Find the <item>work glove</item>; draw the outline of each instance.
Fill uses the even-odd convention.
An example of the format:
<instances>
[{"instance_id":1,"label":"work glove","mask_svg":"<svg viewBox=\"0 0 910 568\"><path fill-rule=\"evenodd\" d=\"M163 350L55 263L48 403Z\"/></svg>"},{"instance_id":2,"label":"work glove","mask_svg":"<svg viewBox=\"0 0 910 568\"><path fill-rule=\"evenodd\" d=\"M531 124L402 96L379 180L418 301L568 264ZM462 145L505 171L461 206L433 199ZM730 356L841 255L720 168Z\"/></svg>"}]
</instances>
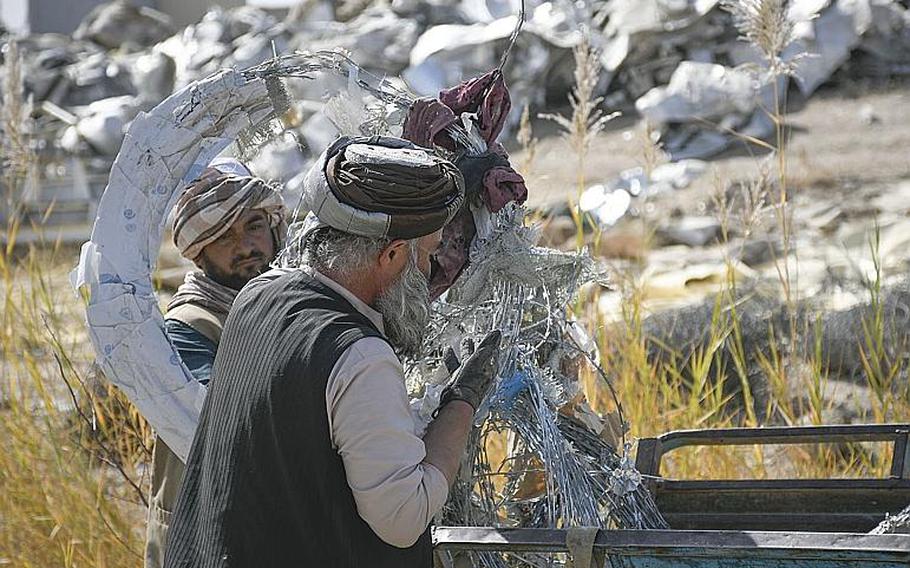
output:
<instances>
[{"instance_id":1,"label":"work glove","mask_svg":"<svg viewBox=\"0 0 910 568\"><path fill-rule=\"evenodd\" d=\"M468 403L476 411L486 395L496 375L502 334L497 329L487 334L475 351L471 345L462 345L462 350L465 356L462 364L458 366L451 381L441 394L439 408L454 400L461 400ZM454 358L454 351L446 354L445 363L450 369L455 365Z\"/></svg>"}]
</instances>

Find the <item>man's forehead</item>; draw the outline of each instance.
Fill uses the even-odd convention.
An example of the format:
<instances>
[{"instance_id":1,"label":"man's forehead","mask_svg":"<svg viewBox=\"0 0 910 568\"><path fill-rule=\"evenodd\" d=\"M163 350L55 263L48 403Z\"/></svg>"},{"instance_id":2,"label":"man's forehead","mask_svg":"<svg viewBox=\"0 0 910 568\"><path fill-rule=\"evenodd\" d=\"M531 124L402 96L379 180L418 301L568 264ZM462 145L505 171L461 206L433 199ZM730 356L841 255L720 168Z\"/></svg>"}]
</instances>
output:
<instances>
[{"instance_id":1,"label":"man's forehead","mask_svg":"<svg viewBox=\"0 0 910 568\"><path fill-rule=\"evenodd\" d=\"M240 219L244 219L265 218L267 214L261 209L246 209L241 215Z\"/></svg>"}]
</instances>

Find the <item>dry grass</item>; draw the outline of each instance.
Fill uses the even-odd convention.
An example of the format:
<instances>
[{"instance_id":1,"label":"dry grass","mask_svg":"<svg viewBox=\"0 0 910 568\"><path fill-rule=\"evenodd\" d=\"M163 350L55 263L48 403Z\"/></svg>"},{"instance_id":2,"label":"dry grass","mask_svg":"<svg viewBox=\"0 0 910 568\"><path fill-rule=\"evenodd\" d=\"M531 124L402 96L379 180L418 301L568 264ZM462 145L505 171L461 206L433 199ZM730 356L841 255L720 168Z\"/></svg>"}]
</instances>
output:
<instances>
[{"instance_id":1,"label":"dry grass","mask_svg":"<svg viewBox=\"0 0 910 568\"><path fill-rule=\"evenodd\" d=\"M711 319L699 341L689 348L655 344L656 339L646 333L643 288L632 279L619 281L624 293L621 323L606 325L599 323L600 316L588 305L586 316L597 336L604 367L623 403L624 416L635 438L658 435L675 429L716 428L770 424L821 424L833 407L844 402L829 387L830 370L822 355L820 340L807 341L810 329L803 330L794 353L790 341L780 340L769 323L767 351L743 338L743 316L731 292L734 286L732 273L726 290L716 296ZM745 459L741 451L725 448L700 448L676 453L664 473L684 478L759 478L789 476L885 476L891 463L880 453L882 448L857 445L846 447L751 448ZM906 361L908 352L890 347L878 284L874 282L869 292L873 310L861 323L862 380L873 396L869 410L859 416L858 422L910 422ZM602 412L614 410L604 386L592 375L586 377L585 388L596 409ZM751 388L757 384L768 386L760 397Z\"/></svg>"},{"instance_id":2,"label":"dry grass","mask_svg":"<svg viewBox=\"0 0 910 568\"><path fill-rule=\"evenodd\" d=\"M601 65L598 52L591 45L589 36L585 33L579 43L573 49L575 66L574 73L575 86L569 96L569 102L573 113L568 117L558 114L543 113L539 117L556 122L561 129L563 137L575 157L576 165L576 191L575 204L579 201L582 193L586 187L585 170L586 159L592 142L604 129L609 121L616 117L619 113L605 113L601 107L603 99L595 94L600 77ZM578 229L576 233L576 246L581 249L584 245L583 220L576 207L571 208ZM528 170L532 167L529 161L523 166Z\"/></svg>"},{"instance_id":3,"label":"dry grass","mask_svg":"<svg viewBox=\"0 0 910 568\"><path fill-rule=\"evenodd\" d=\"M67 274L74 252L50 247L0 256L0 274L3 288L0 339L2 350L2 380L0 384L0 438L4 443L0 456L0 564L41 567L54 566L73 567L140 566L143 536L146 448L149 431L134 409L109 389L87 379L93 356L84 328L80 303L69 288Z\"/></svg>"},{"instance_id":4,"label":"dry grass","mask_svg":"<svg viewBox=\"0 0 910 568\"><path fill-rule=\"evenodd\" d=\"M8 41L2 75L2 105L0 105L0 126L4 135L0 139L0 157L2 157L2 182L9 190L17 186L20 180L24 180L35 163L35 156L28 143L28 138L32 106L31 102L23 97L24 90L22 72L22 62L16 40ZM13 196L9 194L8 205Z\"/></svg>"},{"instance_id":5,"label":"dry grass","mask_svg":"<svg viewBox=\"0 0 910 568\"><path fill-rule=\"evenodd\" d=\"M524 158L520 165L518 165L518 169L525 178L531 178L533 171L533 165L537 152L538 139L534 135L531 120L530 106L526 105L523 110L520 121L519 129L516 136L517 140L521 147Z\"/></svg>"},{"instance_id":6,"label":"dry grass","mask_svg":"<svg viewBox=\"0 0 910 568\"><path fill-rule=\"evenodd\" d=\"M3 72L2 143L0 147L7 201L6 245L0 253L0 439L0 564L28 567L120 567L141 565L144 481L142 472L146 461L149 430L132 407L108 388L88 381L93 357L84 326L80 303L68 285L68 272L74 263L75 253L48 242L25 250L15 246L23 185L35 161L29 145L29 105L22 97L21 68L15 45L11 42Z\"/></svg>"},{"instance_id":7,"label":"dry grass","mask_svg":"<svg viewBox=\"0 0 910 568\"><path fill-rule=\"evenodd\" d=\"M576 307L579 315L589 322L601 348L602 364L622 400L625 419L635 437L650 436L677 429L755 426L766 424L819 424L837 402L829 388L830 364L823 357L817 321L806 322L798 316L800 301L796 290L800 263L793 242L793 210L787 169L788 143L784 121L785 102L775 94L773 107L766 110L776 126L774 143L765 145L773 154L759 167L760 175L742 187L741 208L731 207L725 180L717 180L718 194L714 204L722 229L722 241L730 251L732 229L746 241L764 217L774 220L781 253L773 256L778 278L778 294L785 306L783 322L767 322L767 341L758 343L745 336L744 295L732 260L727 256L727 277L723 291L716 295L710 320L690 346L665 345L646 333L643 266L623 269L615 279L623 295L620 324L604 325L595 304ZM694 448L672 454L667 474L692 478L884 476L891 462L883 456L881 447L852 445L834 447ZM903 345L893 345L883 309L877 228L870 229L870 245L877 276L866 284L871 309L860 323L858 351L862 366L862 380L872 394L871 408L860 415L860 422L910 421L910 399L905 361L910 353ZM786 4L777 0L743 0L726 2L742 35L765 56L761 84L777 81L794 70L781 56L792 40L792 23L787 19ZM604 386L592 375L585 376L585 389L598 411L615 411ZM589 133L574 133L574 140L586 140ZM646 166L652 150L643 151ZM584 229L576 214L579 233Z\"/></svg>"}]
</instances>

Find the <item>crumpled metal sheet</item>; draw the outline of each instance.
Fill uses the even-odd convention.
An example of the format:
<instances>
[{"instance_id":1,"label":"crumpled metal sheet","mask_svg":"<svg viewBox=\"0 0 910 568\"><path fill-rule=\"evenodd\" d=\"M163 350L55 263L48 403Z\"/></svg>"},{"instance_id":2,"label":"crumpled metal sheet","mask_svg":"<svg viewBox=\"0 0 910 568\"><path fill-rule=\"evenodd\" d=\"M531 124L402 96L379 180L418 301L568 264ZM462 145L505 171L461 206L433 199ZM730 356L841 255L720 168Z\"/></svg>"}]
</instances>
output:
<instances>
[{"instance_id":1,"label":"crumpled metal sheet","mask_svg":"<svg viewBox=\"0 0 910 568\"><path fill-rule=\"evenodd\" d=\"M637 100L635 104L636 108L646 119L657 124L719 118L733 113L748 114L755 108L756 100L752 79L748 73L725 67L718 64L684 61L676 68L667 87L656 87Z\"/></svg>"},{"instance_id":2,"label":"crumpled metal sheet","mask_svg":"<svg viewBox=\"0 0 910 568\"><path fill-rule=\"evenodd\" d=\"M361 66L374 72L381 72L392 76L400 74L408 65L412 57L411 52L423 28L416 20L400 17L390 10L369 9L348 22L328 22L308 24L296 31L290 44L291 49L314 51L325 49L345 49Z\"/></svg>"},{"instance_id":3,"label":"crumpled metal sheet","mask_svg":"<svg viewBox=\"0 0 910 568\"><path fill-rule=\"evenodd\" d=\"M133 121L111 171L110 179L101 200L90 240L83 245L78 265L71 275L72 285L87 296L86 317L90 337L104 375L127 395L164 441L183 460L187 456L206 392L205 387L194 380L165 334L164 323L151 280L167 216L183 188L245 128L260 121L272 111L263 81L246 81L235 71L224 71L172 95L148 113L141 114Z\"/></svg>"},{"instance_id":4,"label":"crumpled metal sheet","mask_svg":"<svg viewBox=\"0 0 910 568\"><path fill-rule=\"evenodd\" d=\"M127 44L140 47L148 47L164 39L176 31L170 18L164 13L145 7L139 7L129 2L109 2L99 5L88 14L74 33L74 38L89 40L109 49L116 49Z\"/></svg>"},{"instance_id":5,"label":"crumpled metal sheet","mask_svg":"<svg viewBox=\"0 0 910 568\"><path fill-rule=\"evenodd\" d=\"M106 34L81 34L96 41L74 41L51 34L24 39L28 86L37 103L47 100L83 119L77 107L116 96L139 97L135 107L144 111L170 92L227 67L246 68L270 58L274 51L345 49L366 70L397 80L400 75L418 95L435 95L443 88L495 67L513 29L519 0L397 0L389 6L368 6L347 22L331 21L303 8L283 22L259 8L212 9L200 21L164 38L156 24L132 39L127 32L149 18L145 11L132 12L88 17L83 29L102 27ZM603 64L598 91L613 106L653 96L656 89L669 89L675 77L693 64L735 66L761 60L753 48L738 39L730 18L716 0L617 0L586 2L525 0L526 22L505 73L515 103L506 125L506 132L514 128L525 105L538 109L565 97L573 85L571 51L586 28ZM806 50L812 55L798 60L798 86L810 95L838 69L849 64L851 74L882 75L910 70L910 14L898 0L794 0L788 4L798 39L784 56L787 60ZM707 114L700 107L691 109L699 118L683 120L696 127L667 133L667 145L674 147L673 159L710 156L730 146L733 137L695 124ZM85 127L104 135L104 144L81 137L75 128L68 131L66 152L105 157L105 170L115 142L116 122L128 123L129 115L93 116ZM301 81L287 85L300 103L297 134L307 138L303 124L320 109L337 85ZM718 118L729 128L768 132L759 119L732 112ZM145 52L104 47L135 40ZM47 138L59 139L68 125L47 121L60 132ZM714 77L723 90L726 72ZM154 40L146 39L146 31L158 34ZM129 25L111 26L119 18ZM292 178L293 172L282 172L282 178ZM153 62L156 69L144 71Z\"/></svg>"},{"instance_id":6,"label":"crumpled metal sheet","mask_svg":"<svg viewBox=\"0 0 910 568\"><path fill-rule=\"evenodd\" d=\"M476 75L478 70L489 70L499 58L493 42L507 39L515 27L517 20L515 16L508 16L487 24L457 25L442 25L431 28L421 35L410 54L410 66L403 72L403 77L417 94L428 95L435 94L448 86L460 83L464 77Z\"/></svg>"},{"instance_id":7,"label":"crumpled metal sheet","mask_svg":"<svg viewBox=\"0 0 910 568\"><path fill-rule=\"evenodd\" d=\"M625 70L618 86L635 98L651 87L666 83L664 76L682 59L695 59L692 53L687 52L692 49L707 51L706 59L713 61L715 51L726 43L724 25L717 25L717 0L680 0L672 3L662 0L619 0L607 4L601 15L606 19L602 38L594 37L595 46L599 47L604 70L612 76L621 68Z\"/></svg>"},{"instance_id":8,"label":"crumpled metal sheet","mask_svg":"<svg viewBox=\"0 0 910 568\"><path fill-rule=\"evenodd\" d=\"M872 20L870 27L864 35L858 47L862 54L878 63L870 66L879 67L872 73L889 74L888 67L904 67L906 73L910 66L910 7L888 0L871 0Z\"/></svg>"},{"instance_id":9,"label":"crumpled metal sheet","mask_svg":"<svg viewBox=\"0 0 910 568\"><path fill-rule=\"evenodd\" d=\"M811 9L806 11L809 16L815 16L798 28L799 36L794 46L794 51L810 54L798 62L797 83L802 93L806 96L810 95L846 62L851 52L859 43L863 34L869 29L872 23L872 13L869 0L836 0L825 9L814 13Z\"/></svg>"},{"instance_id":10,"label":"crumpled metal sheet","mask_svg":"<svg viewBox=\"0 0 910 568\"><path fill-rule=\"evenodd\" d=\"M423 96L433 96L446 87L459 83L469 77L480 75L498 66L502 53L517 22L517 17L513 14L487 22L436 25L428 28L422 33L411 51L409 65L401 74L413 92ZM560 85L557 90L567 92L571 76L556 72L558 63L571 55L568 51L581 37L577 20L553 8L549 2L538 7L525 23L510 60L504 71L514 104L505 126L507 132L517 124L522 110L526 105L538 107L544 103L549 87L556 82Z\"/></svg>"}]
</instances>

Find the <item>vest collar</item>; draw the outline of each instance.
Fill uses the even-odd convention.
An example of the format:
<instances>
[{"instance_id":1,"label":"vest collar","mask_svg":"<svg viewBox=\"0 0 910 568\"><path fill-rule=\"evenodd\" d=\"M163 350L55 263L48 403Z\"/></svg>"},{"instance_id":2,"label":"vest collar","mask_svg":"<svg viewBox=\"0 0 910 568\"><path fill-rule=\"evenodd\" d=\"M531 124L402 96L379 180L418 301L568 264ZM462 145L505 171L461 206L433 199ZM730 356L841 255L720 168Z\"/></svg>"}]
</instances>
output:
<instances>
[{"instance_id":1,"label":"vest collar","mask_svg":"<svg viewBox=\"0 0 910 568\"><path fill-rule=\"evenodd\" d=\"M330 278L311 267L303 267L304 271L311 275L320 282L339 294L350 303L375 326L379 332L385 335L382 314L368 305L343 286Z\"/></svg>"}]
</instances>

